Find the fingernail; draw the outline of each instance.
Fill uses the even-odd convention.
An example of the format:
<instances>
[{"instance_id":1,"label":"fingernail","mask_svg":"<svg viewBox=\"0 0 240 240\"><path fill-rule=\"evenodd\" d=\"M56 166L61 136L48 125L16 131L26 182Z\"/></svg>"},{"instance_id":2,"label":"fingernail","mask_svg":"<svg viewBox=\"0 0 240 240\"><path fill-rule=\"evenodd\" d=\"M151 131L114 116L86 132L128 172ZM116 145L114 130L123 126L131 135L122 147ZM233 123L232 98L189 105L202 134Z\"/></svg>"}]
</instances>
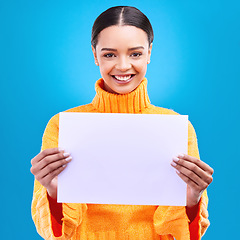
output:
<instances>
[{"instance_id":1,"label":"fingernail","mask_svg":"<svg viewBox=\"0 0 240 240\"><path fill-rule=\"evenodd\" d=\"M70 156L70 153L63 153L63 156L66 157Z\"/></svg>"},{"instance_id":2,"label":"fingernail","mask_svg":"<svg viewBox=\"0 0 240 240\"><path fill-rule=\"evenodd\" d=\"M174 167L178 165L174 162L171 162L171 165Z\"/></svg>"},{"instance_id":3,"label":"fingernail","mask_svg":"<svg viewBox=\"0 0 240 240\"><path fill-rule=\"evenodd\" d=\"M172 161L178 162L179 160L179 158L175 157L171 158L174 160Z\"/></svg>"},{"instance_id":4,"label":"fingernail","mask_svg":"<svg viewBox=\"0 0 240 240\"><path fill-rule=\"evenodd\" d=\"M182 154L178 154L178 157L183 158L184 156L184 154L180 153Z\"/></svg>"},{"instance_id":5,"label":"fingernail","mask_svg":"<svg viewBox=\"0 0 240 240\"><path fill-rule=\"evenodd\" d=\"M58 148L59 152L64 151L64 149L60 147Z\"/></svg>"},{"instance_id":6,"label":"fingernail","mask_svg":"<svg viewBox=\"0 0 240 240\"><path fill-rule=\"evenodd\" d=\"M64 168L66 167L66 164L61 166Z\"/></svg>"},{"instance_id":7,"label":"fingernail","mask_svg":"<svg viewBox=\"0 0 240 240\"><path fill-rule=\"evenodd\" d=\"M177 169L176 172L177 174L181 174L180 173Z\"/></svg>"},{"instance_id":8,"label":"fingernail","mask_svg":"<svg viewBox=\"0 0 240 240\"><path fill-rule=\"evenodd\" d=\"M67 162L68 162L72 160L72 157L69 157L65 159Z\"/></svg>"}]
</instances>

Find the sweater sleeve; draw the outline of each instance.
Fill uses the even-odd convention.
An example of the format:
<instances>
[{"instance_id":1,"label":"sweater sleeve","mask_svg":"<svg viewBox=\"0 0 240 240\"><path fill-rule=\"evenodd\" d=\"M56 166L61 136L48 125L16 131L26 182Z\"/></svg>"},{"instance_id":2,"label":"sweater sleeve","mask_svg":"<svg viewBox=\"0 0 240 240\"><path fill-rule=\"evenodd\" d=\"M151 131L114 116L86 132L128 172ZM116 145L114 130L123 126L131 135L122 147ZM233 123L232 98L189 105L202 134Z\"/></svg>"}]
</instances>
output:
<instances>
[{"instance_id":1,"label":"sweater sleeve","mask_svg":"<svg viewBox=\"0 0 240 240\"><path fill-rule=\"evenodd\" d=\"M62 213L56 213L63 216L60 226L61 228L60 234L56 235L53 228L54 228L53 215L57 215L52 212L53 211L60 208L52 209L50 205L46 189L35 179L32 206L32 217L38 232L44 239L49 240L53 240L57 239L62 240L70 239L74 234L81 223L83 215L87 208L86 204L72 204L62 203ZM55 115L49 122L46 128L43 136L42 145L42 150L58 147L58 131L59 115Z\"/></svg>"},{"instance_id":2,"label":"sweater sleeve","mask_svg":"<svg viewBox=\"0 0 240 240\"><path fill-rule=\"evenodd\" d=\"M155 231L160 235L166 235L170 234L177 240L200 240L202 236L203 236L209 225L207 206L208 202L207 193L205 190L200 200L199 205L197 216L195 218L190 224L190 222L186 213L186 207L166 206L159 206L155 212L153 220ZM188 130L188 154L195 157L199 159L199 154L196 135L195 131L191 123L189 121Z\"/></svg>"}]
</instances>

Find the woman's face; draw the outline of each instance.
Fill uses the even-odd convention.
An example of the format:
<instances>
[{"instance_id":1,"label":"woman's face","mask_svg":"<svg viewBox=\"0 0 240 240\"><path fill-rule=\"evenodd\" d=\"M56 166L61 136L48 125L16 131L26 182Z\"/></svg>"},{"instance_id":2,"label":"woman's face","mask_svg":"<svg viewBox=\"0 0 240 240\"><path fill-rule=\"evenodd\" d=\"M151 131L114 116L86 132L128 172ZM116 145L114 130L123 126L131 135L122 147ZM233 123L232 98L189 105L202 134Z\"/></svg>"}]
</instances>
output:
<instances>
[{"instance_id":1,"label":"woman's face","mask_svg":"<svg viewBox=\"0 0 240 240\"><path fill-rule=\"evenodd\" d=\"M147 35L142 29L132 26L113 26L103 29L98 36L98 42L95 49L92 47L96 64L99 65L101 74L104 81L104 86L105 90L112 93L125 94L130 92L137 88L143 79L146 73L147 65L150 61L150 57L151 53L152 45L149 46Z\"/></svg>"}]
</instances>

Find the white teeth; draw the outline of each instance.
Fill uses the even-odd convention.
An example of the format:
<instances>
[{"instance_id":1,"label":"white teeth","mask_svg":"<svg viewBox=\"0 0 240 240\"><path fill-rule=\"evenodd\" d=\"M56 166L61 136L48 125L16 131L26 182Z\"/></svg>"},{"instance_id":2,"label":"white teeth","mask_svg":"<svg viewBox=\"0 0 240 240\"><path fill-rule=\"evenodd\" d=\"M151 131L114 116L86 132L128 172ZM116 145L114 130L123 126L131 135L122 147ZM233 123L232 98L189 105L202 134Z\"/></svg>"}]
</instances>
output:
<instances>
[{"instance_id":1,"label":"white teeth","mask_svg":"<svg viewBox=\"0 0 240 240\"><path fill-rule=\"evenodd\" d=\"M131 77L131 75L127 75L123 76L114 75L114 77L118 80L122 81L126 81L130 79Z\"/></svg>"}]
</instances>

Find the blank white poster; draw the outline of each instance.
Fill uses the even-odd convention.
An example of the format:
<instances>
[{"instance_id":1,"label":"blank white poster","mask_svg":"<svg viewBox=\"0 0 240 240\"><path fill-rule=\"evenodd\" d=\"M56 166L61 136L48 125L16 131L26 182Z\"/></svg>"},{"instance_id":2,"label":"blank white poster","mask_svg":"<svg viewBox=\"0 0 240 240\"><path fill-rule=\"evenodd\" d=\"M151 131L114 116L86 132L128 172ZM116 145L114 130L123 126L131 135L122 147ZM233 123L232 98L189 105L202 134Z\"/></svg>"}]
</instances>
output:
<instances>
[{"instance_id":1,"label":"blank white poster","mask_svg":"<svg viewBox=\"0 0 240 240\"><path fill-rule=\"evenodd\" d=\"M172 157L180 153L187 154L188 138L188 116L182 115L140 114L84 113L78 113L65 112L60 113L59 128L59 147L70 153L73 159L68 165L66 169L58 176L58 202L79 203L151 205L161 205L186 206L186 185L179 177L171 165Z\"/></svg>"}]
</instances>

